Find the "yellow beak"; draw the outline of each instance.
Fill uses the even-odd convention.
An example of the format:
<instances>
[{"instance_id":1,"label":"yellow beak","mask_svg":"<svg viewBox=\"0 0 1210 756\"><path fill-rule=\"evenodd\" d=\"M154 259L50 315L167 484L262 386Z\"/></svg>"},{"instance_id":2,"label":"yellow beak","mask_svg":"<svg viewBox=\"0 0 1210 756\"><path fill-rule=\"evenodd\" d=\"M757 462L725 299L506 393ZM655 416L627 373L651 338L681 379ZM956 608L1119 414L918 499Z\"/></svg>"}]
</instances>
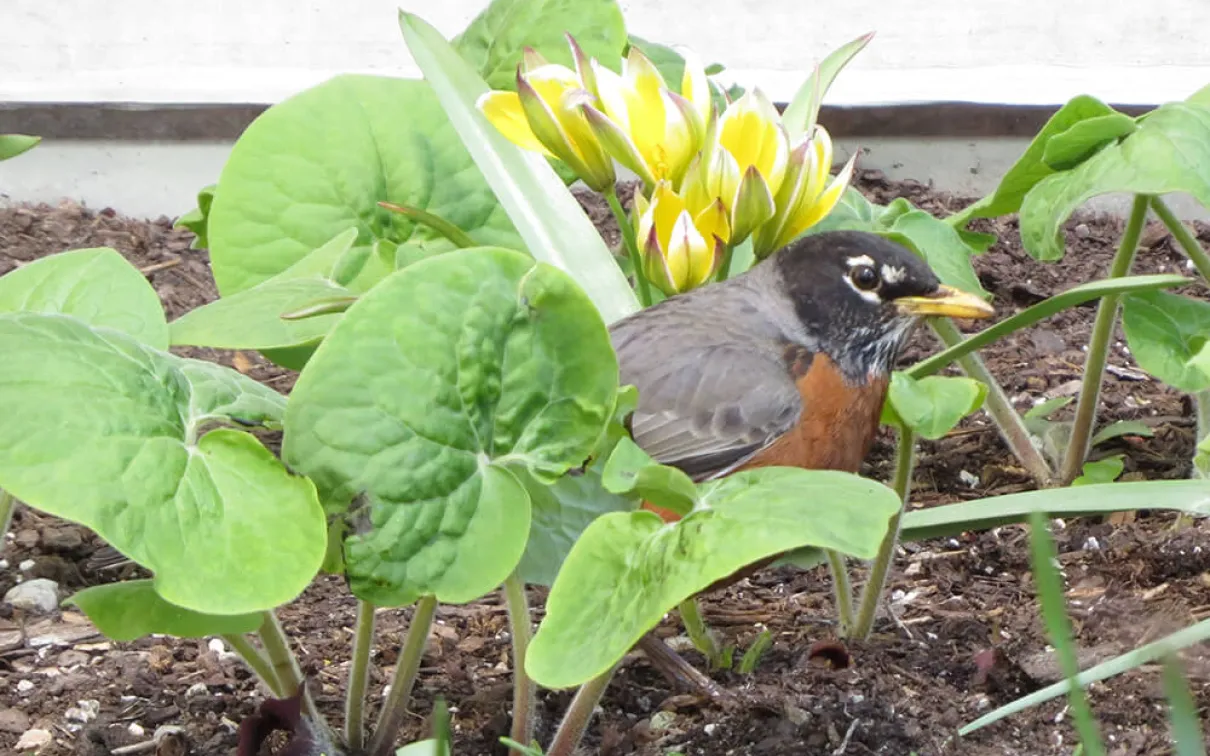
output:
<instances>
[{"instance_id":1,"label":"yellow beak","mask_svg":"<svg viewBox=\"0 0 1210 756\"><path fill-rule=\"evenodd\" d=\"M912 316L945 316L957 318L973 318L982 319L994 316L994 309L980 297L947 285L940 285L933 295L920 297L902 297L892 301L901 313Z\"/></svg>"}]
</instances>

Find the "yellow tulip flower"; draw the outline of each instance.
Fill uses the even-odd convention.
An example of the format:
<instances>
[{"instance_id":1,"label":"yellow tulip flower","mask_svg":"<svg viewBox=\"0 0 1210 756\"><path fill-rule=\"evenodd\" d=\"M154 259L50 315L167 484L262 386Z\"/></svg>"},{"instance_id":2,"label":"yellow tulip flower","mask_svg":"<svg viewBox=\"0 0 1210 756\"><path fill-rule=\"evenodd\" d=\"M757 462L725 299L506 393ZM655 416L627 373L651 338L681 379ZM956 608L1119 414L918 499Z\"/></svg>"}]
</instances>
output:
<instances>
[{"instance_id":1,"label":"yellow tulip flower","mask_svg":"<svg viewBox=\"0 0 1210 756\"><path fill-rule=\"evenodd\" d=\"M594 101L594 96L577 73L562 65L548 63L532 50L527 50L525 60L517 73L517 92L491 91L480 97L476 105L494 126L507 138L519 147L562 160L594 191L603 191L614 186L616 177L613 161L596 138L586 119L583 107Z\"/></svg>"},{"instance_id":2,"label":"yellow tulip flower","mask_svg":"<svg viewBox=\"0 0 1210 756\"><path fill-rule=\"evenodd\" d=\"M637 236L645 277L668 296L696 288L709 281L720 263L728 219L725 209L717 200L696 215L691 214L682 197L673 190L671 182L664 180L657 183L649 201L636 192L633 215L637 226Z\"/></svg>"},{"instance_id":3,"label":"yellow tulip flower","mask_svg":"<svg viewBox=\"0 0 1210 756\"><path fill-rule=\"evenodd\" d=\"M597 137L613 157L638 175L649 189L660 181L667 180L678 186L690 161L701 147L706 122L711 112L710 87L704 71L693 54L688 52L680 93L672 92L655 66L633 45L619 75L593 60L591 64L600 107L584 106L585 113Z\"/></svg>"},{"instance_id":4,"label":"yellow tulip flower","mask_svg":"<svg viewBox=\"0 0 1210 756\"><path fill-rule=\"evenodd\" d=\"M773 218L759 229L753 239L753 250L757 259L762 259L790 242L828 215L840 200L852 177L856 155L852 156L835 178L829 182L833 155L833 143L824 126L816 125L812 136L798 144L791 153L785 177L775 200L776 210Z\"/></svg>"}]
</instances>

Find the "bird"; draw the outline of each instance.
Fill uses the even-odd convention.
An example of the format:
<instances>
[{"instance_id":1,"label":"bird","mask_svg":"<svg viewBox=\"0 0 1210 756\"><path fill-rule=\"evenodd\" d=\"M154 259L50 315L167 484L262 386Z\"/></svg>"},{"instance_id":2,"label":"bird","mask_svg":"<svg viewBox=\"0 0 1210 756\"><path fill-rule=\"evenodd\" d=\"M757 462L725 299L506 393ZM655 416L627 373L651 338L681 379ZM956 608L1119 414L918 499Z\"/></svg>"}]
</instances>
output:
<instances>
[{"instance_id":1,"label":"bird","mask_svg":"<svg viewBox=\"0 0 1210 756\"><path fill-rule=\"evenodd\" d=\"M943 284L923 258L903 245L872 232L840 230L802 236L735 277L678 294L612 323L608 331L618 359L620 384L637 388L637 403L626 423L633 441L657 463L679 469L697 483L760 467L777 466L858 472L876 436L892 370L914 328L927 316L987 319L995 309L977 295ZM638 644L655 666L669 677L717 698L717 688L650 632ZM777 560L775 555L710 586L703 593L740 579ZM641 506L671 523L680 518L677 514L644 501Z\"/></svg>"}]
</instances>

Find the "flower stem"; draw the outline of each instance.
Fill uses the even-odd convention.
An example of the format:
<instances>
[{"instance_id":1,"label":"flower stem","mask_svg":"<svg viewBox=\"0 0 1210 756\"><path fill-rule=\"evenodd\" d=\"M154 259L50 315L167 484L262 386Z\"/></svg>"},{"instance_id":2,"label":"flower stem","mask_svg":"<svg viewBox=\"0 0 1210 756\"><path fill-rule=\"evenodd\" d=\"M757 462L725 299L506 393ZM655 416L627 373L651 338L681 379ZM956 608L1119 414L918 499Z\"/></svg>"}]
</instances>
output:
<instances>
[{"instance_id":1,"label":"flower stem","mask_svg":"<svg viewBox=\"0 0 1210 756\"><path fill-rule=\"evenodd\" d=\"M724 245L720 262L716 277L716 281L721 282L727 280L730 274L730 270L732 263L734 249L733 245L729 244Z\"/></svg>"},{"instance_id":2,"label":"flower stem","mask_svg":"<svg viewBox=\"0 0 1210 756\"><path fill-rule=\"evenodd\" d=\"M617 195L616 188L612 186L603 193L619 226L619 230L631 261L637 286L637 291L642 308L651 306L652 300L649 284L643 271L642 261L635 237L634 229L623 208Z\"/></svg>"},{"instance_id":3,"label":"flower stem","mask_svg":"<svg viewBox=\"0 0 1210 756\"><path fill-rule=\"evenodd\" d=\"M1089 449L1092 430L1095 422L1104 370L1121 299L1121 295L1106 295L1100 300L1089 341L1083 379L1070 438L1061 470L1060 481L1063 485L1069 484L1080 474ZM1141 233L1151 199L1149 195L1135 195L1130 216L1108 274L1108 279L1120 278L1128 274L1135 257Z\"/></svg>"},{"instance_id":4,"label":"flower stem","mask_svg":"<svg viewBox=\"0 0 1210 756\"><path fill-rule=\"evenodd\" d=\"M717 667L721 656L720 651L713 635L703 620L696 597L691 597L680 603L678 608L688 636L698 650L705 656L712 667Z\"/></svg>"},{"instance_id":5,"label":"flower stem","mask_svg":"<svg viewBox=\"0 0 1210 756\"><path fill-rule=\"evenodd\" d=\"M1021 417L995 378L977 353L970 353L958 359L959 366L967 376L983 383L988 390L983 407L992 419L1006 444L1026 470L1040 487L1050 487L1053 477L1051 468L1033 443ZM948 348L963 342L963 336L951 320L938 318L931 322L931 329Z\"/></svg>"},{"instance_id":6,"label":"flower stem","mask_svg":"<svg viewBox=\"0 0 1210 756\"><path fill-rule=\"evenodd\" d=\"M893 486L901 501L901 508L890 520L888 529L862 592L860 603L853 630L853 637L860 640L868 638L873 626L878 606L882 597L900 532L902 517L910 495L910 486L915 463L915 435L909 428L901 426L899 430Z\"/></svg>"},{"instance_id":7,"label":"flower stem","mask_svg":"<svg viewBox=\"0 0 1210 756\"><path fill-rule=\"evenodd\" d=\"M848 574L844 556L837 551L829 550L824 550L831 575L833 584L838 626L838 635L843 638L847 638L853 625L853 606L851 582Z\"/></svg>"},{"instance_id":8,"label":"flower stem","mask_svg":"<svg viewBox=\"0 0 1210 756\"><path fill-rule=\"evenodd\" d=\"M528 746L533 740L533 713L536 706L536 687L525 671L525 660L532 632L531 618L524 583L515 571L504 583L503 589L509 621L513 653L513 718L510 738L517 743Z\"/></svg>"},{"instance_id":9,"label":"flower stem","mask_svg":"<svg viewBox=\"0 0 1210 756\"><path fill-rule=\"evenodd\" d=\"M404 720L406 709L416 678L438 602L434 596L424 596L417 601L392 680L389 694L378 719L368 751L370 756L388 756L392 753L395 740Z\"/></svg>"},{"instance_id":10,"label":"flower stem","mask_svg":"<svg viewBox=\"0 0 1210 756\"><path fill-rule=\"evenodd\" d=\"M16 500L13 495L0 488L0 553L3 553L4 548L6 541L5 537L9 530L14 512L16 507Z\"/></svg>"},{"instance_id":11,"label":"flower stem","mask_svg":"<svg viewBox=\"0 0 1210 756\"><path fill-rule=\"evenodd\" d=\"M344 729L346 743L353 752L360 752L364 745L364 705L368 684L369 661L374 639L375 623L375 606L369 602L358 599L357 612L346 696Z\"/></svg>"},{"instance_id":12,"label":"flower stem","mask_svg":"<svg viewBox=\"0 0 1210 756\"><path fill-rule=\"evenodd\" d=\"M1203 278L1210 282L1210 257L1187 227L1176 216L1166 203L1158 196L1152 196L1150 202L1152 210L1171 233Z\"/></svg>"},{"instance_id":13,"label":"flower stem","mask_svg":"<svg viewBox=\"0 0 1210 756\"><path fill-rule=\"evenodd\" d=\"M573 756L585 732L597 705L602 697L617 668L616 664L606 672L584 684L577 692L565 714L545 756Z\"/></svg>"},{"instance_id":14,"label":"flower stem","mask_svg":"<svg viewBox=\"0 0 1210 756\"><path fill-rule=\"evenodd\" d=\"M291 650L283 628L275 612L270 610L263 613L263 621L258 633L269 663L273 668L282 696L289 697L301 692L304 713L318 726L324 726L324 722L321 718L307 687L296 657Z\"/></svg>"},{"instance_id":15,"label":"flower stem","mask_svg":"<svg viewBox=\"0 0 1210 756\"><path fill-rule=\"evenodd\" d=\"M281 697L285 695L272 664L248 639L244 634L225 634L221 637L255 674L258 679L274 697Z\"/></svg>"}]
</instances>

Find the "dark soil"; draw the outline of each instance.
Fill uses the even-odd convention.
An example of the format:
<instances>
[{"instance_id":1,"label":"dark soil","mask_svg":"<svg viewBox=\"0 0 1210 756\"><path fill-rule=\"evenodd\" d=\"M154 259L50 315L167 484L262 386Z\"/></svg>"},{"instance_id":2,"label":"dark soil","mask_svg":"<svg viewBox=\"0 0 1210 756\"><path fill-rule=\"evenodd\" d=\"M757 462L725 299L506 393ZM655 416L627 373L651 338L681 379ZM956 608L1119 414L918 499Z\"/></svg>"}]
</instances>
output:
<instances>
[{"instance_id":1,"label":"dark soil","mask_svg":"<svg viewBox=\"0 0 1210 756\"><path fill-rule=\"evenodd\" d=\"M1064 701L1050 702L958 741L954 730L984 712L1059 679L1037 612L1025 529L1008 526L989 532L905 546L891 579L893 617L882 618L871 641L853 647L853 666L837 670L808 660L811 644L832 638L832 597L826 570L771 569L704 600L705 619L729 641L745 649L763 627L773 632L773 646L754 674L713 673L742 703L729 712L677 692L636 653L616 675L590 731L586 754L873 754L1070 755L1076 742ZM196 754L233 754L236 727L263 696L239 662L204 641L149 638L131 643L107 643L72 609L47 618L0 614L0 752L12 752L21 733L34 726L55 736L42 754L101 754L148 738L159 725L180 726ZM1134 519L1070 521L1056 525L1068 600L1086 666L1210 616L1210 522L1179 523L1171 516L1141 512ZM205 252L188 249L190 235L172 230L169 218L148 222L66 204L0 209L0 274L42 256L76 248L111 245L142 270L160 293L171 319L216 297ZM421 736L435 695L452 705L458 755L501 754L496 738L507 733L511 700L508 634L504 610L493 597L470 605L440 607L418 682L406 735ZM1194 441L1189 401L1138 371L1117 335L1099 420L1139 419L1153 428L1155 437L1117 439L1097 453L1125 454L1127 478L1185 478ZM1122 228L1114 219L1083 215L1068 224L1069 254L1060 264L1035 263L1020 247L1015 220L984 222L1001 240L974 263L1002 318L1070 285L1103 275ZM923 443L913 485L914 507L1030 489L1031 485L985 416L975 416L942 440ZM1046 397L1070 395L1079 377L1095 306L1078 307L987 349L983 356L1021 410ZM339 719L355 604L338 579L322 578L281 614L324 711ZM102 544L87 530L21 508L5 548L0 593L24 576L51 576L67 592L124 576L89 559ZM1171 753L1158 671L1147 667L1092 686L1092 701L1113 756ZM379 644L372 663L373 717L408 621L408 609L381 611ZM951 212L969 201L866 173L859 185L879 202L903 195L931 212ZM1165 233L1149 227L1135 272L1185 271L1185 262ZM294 377L251 353L201 352L284 392ZM1205 723L1210 726L1210 660L1203 646L1185 653L1188 674ZM542 693L540 731L544 742L570 699L570 692ZM891 438L882 436L865 474L889 480ZM610 238L617 235L602 206L584 196L586 208ZM904 359L909 362L937 348L930 336L920 334ZM671 620L661 628L670 637L681 631Z\"/></svg>"}]
</instances>

